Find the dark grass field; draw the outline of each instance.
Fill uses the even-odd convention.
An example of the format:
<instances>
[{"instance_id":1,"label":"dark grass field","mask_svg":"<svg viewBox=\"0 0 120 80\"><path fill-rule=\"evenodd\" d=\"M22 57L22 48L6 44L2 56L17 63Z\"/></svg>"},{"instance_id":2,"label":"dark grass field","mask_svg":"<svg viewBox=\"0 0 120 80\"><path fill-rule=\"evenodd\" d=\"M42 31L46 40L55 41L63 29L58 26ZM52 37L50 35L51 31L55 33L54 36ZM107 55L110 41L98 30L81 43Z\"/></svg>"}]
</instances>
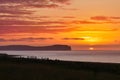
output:
<instances>
[{"instance_id":1,"label":"dark grass field","mask_svg":"<svg viewBox=\"0 0 120 80\"><path fill-rule=\"evenodd\" d=\"M81 62L64 61L54 60L45 59L27 58L18 58L7 56L4 56L0 57L0 80L120 80L120 64L116 64L100 63Z\"/></svg>"}]
</instances>

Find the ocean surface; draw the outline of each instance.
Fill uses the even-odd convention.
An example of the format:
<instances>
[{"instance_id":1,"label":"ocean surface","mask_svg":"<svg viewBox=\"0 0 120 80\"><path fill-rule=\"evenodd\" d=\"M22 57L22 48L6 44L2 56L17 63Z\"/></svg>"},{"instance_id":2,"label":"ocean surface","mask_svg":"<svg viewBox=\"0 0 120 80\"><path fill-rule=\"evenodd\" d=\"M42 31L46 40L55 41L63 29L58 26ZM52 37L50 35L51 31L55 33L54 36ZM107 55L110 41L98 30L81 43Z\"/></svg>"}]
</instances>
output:
<instances>
[{"instance_id":1,"label":"ocean surface","mask_svg":"<svg viewBox=\"0 0 120 80\"><path fill-rule=\"evenodd\" d=\"M20 55L25 57L28 56L36 56L38 58L47 58L55 60L54 59L69 61L75 61L90 62L95 62L110 63L120 63L120 51L113 51L115 50L111 51L106 51L100 50L102 51L0 51L0 53L5 53L11 55Z\"/></svg>"}]
</instances>

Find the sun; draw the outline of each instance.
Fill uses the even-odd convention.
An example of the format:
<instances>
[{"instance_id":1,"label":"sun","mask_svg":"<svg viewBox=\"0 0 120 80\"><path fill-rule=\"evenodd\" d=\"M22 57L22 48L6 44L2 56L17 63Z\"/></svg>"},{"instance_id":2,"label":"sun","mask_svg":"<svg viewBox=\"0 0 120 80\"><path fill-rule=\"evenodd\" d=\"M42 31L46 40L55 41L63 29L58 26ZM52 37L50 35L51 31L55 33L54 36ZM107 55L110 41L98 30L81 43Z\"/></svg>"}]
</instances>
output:
<instances>
[{"instance_id":1,"label":"sun","mask_svg":"<svg viewBox=\"0 0 120 80\"><path fill-rule=\"evenodd\" d=\"M94 50L94 48L92 47L90 47L89 50Z\"/></svg>"}]
</instances>

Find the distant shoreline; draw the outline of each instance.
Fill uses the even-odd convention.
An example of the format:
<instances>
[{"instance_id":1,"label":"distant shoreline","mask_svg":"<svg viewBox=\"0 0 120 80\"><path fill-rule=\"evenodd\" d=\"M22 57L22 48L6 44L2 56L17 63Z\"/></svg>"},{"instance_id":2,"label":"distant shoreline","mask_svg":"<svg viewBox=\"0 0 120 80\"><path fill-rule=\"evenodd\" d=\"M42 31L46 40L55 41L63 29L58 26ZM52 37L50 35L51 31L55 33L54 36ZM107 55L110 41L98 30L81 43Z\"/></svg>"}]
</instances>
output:
<instances>
[{"instance_id":1,"label":"distant shoreline","mask_svg":"<svg viewBox=\"0 0 120 80\"><path fill-rule=\"evenodd\" d=\"M119 51L113 52L115 51L110 51L106 52L102 51L84 51L86 52L82 51L78 52L80 51L44 51L46 52L42 51L14 51L9 50L7 51L0 51L1 54L1 52L6 53L10 55L20 55L24 57L30 56L34 56L40 59L41 57L44 58L49 58L53 60L56 59L66 61L75 61L80 62L78 61L83 62L91 62L106 63L120 63L120 59L119 58L120 56ZM64 57L65 55L65 59Z\"/></svg>"},{"instance_id":2,"label":"distant shoreline","mask_svg":"<svg viewBox=\"0 0 120 80\"><path fill-rule=\"evenodd\" d=\"M42 57L44 58L39 58L35 56L29 56L25 57L21 55L11 55L4 53L0 53L0 58L4 58L5 57L9 59L9 58L12 59L20 59L18 58L27 59L29 60L30 59L43 60L47 60L45 59L52 61L57 61L66 62L79 63L88 63L99 64L97 63L102 64L119 64L120 66L120 63L114 63L110 62L112 63L106 62L98 62L84 61L74 61L66 60L52 59L46 58Z\"/></svg>"}]
</instances>

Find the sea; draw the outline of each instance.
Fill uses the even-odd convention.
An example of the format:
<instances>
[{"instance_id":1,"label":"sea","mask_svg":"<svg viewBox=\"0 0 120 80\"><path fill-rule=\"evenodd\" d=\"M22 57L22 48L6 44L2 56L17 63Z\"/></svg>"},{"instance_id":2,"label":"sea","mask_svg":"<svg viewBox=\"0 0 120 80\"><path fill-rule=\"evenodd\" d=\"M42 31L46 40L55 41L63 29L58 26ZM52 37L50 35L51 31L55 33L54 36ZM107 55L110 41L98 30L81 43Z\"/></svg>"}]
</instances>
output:
<instances>
[{"instance_id":1,"label":"sea","mask_svg":"<svg viewBox=\"0 0 120 80\"><path fill-rule=\"evenodd\" d=\"M48 58L54 60L58 59L57 60L69 61L73 61L88 62L94 62L109 63L120 63L120 50L101 50L97 51L99 50L95 50L91 51L88 50L84 51L0 51L0 53L5 53L11 55L20 55L24 57L29 57L27 56L31 57L44 58Z\"/></svg>"}]
</instances>

